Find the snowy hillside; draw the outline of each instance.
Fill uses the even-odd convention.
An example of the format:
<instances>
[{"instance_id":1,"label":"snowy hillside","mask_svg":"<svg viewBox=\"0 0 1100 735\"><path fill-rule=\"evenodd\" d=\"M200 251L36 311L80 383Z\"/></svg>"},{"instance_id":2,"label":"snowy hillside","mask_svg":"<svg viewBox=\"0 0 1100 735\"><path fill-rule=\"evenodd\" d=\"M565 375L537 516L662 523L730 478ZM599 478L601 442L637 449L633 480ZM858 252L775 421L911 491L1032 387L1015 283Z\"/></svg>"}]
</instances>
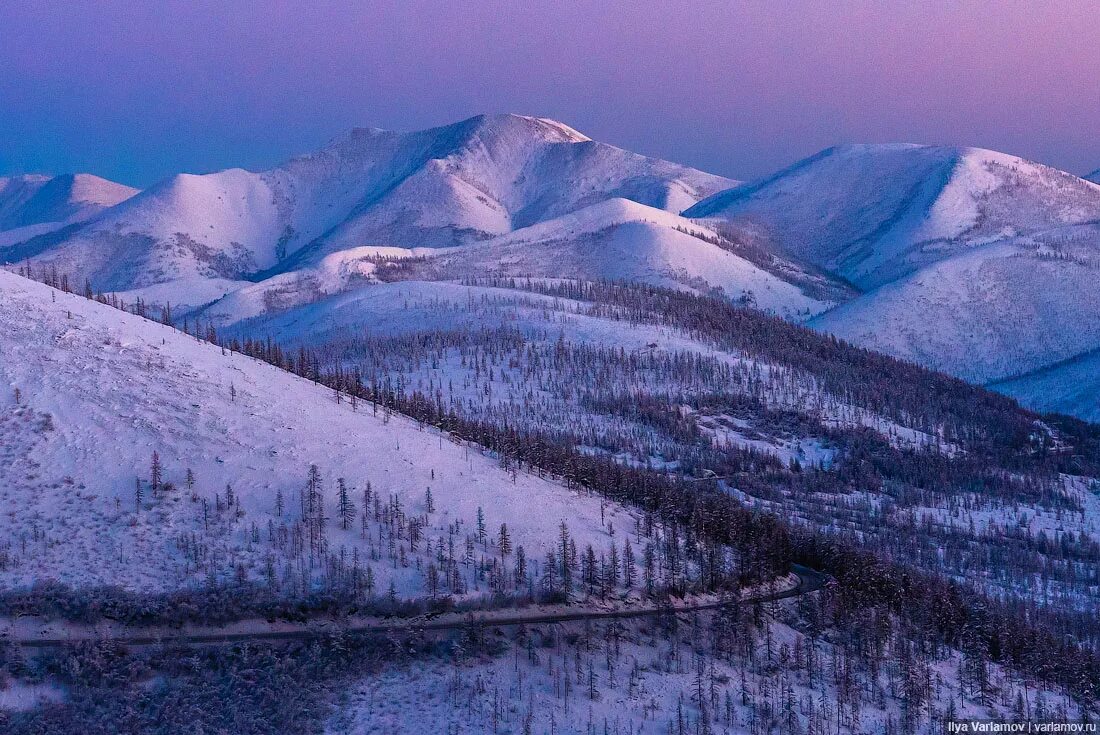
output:
<instances>
[{"instance_id":1,"label":"snowy hillside","mask_svg":"<svg viewBox=\"0 0 1100 735\"><path fill-rule=\"evenodd\" d=\"M1100 346L1100 303L1095 288L1100 272L1100 186L1054 169L996 152L978 149L906 145L852 145L828 149L761 181L737 187L705 200L684 214L736 228L753 227L768 233L777 247L848 279L867 293L815 318L812 326L860 344L983 384L1030 372Z\"/></svg>"},{"instance_id":2,"label":"snowy hillside","mask_svg":"<svg viewBox=\"0 0 1100 735\"><path fill-rule=\"evenodd\" d=\"M886 285L816 318L810 325L856 343L938 369L981 384L1033 371L1100 346L1100 240L1100 228L1079 226L981 247L929 266L901 280Z\"/></svg>"},{"instance_id":3,"label":"snowy hillside","mask_svg":"<svg viewBox=\"0 0 1100 735\"><path fill-rule=\"evenodd\" d=\"M1021 404L1038 411L1051 411L1073 415L1091 422L1100 423L1100 348L1037 371L990 385L993 389L1016 398Z\"/></svg>"},{"instance_id":4,"label":"snowy hillside","mask_svg":"<svg viewBox=\"0 0 1100 735\"><path fill-rule=\"evenodd\" d=\"M220 294L216 289L203 291L213 297L186 302L182 300L184 288L171 303L203 307L195 311L195 316L219 325L226 325L264 314L271 314L314 302L331 295L354 289L359 285L380 283L376 274L380 266L400 263L448 252L448 249L420 248L412 249L381 246L365 246L336 252L326 256L314 265L275 275L258 282L239 282ZM176 282L122 294L131 297L140 295L154 303L164 303L164 299L156 297L165 289L175 289Z\"/></svg>"},{"instance_id":5,"label":"snowy hillside","mask_svg":"<svg viewBox=\"0 0 1100 735\"><path fill-rule=\"evenodd\" d=\"M687 217L713 217L762 225L772 232L781 246L796 256L836 272L864 289L874 288L927 265L991 241L1061 226L1095 221L1100 215L1100 187L1063 172L1001 153L979 149L896 144L892 145L851 145L827 149L768 178L725 191L699 203L684 213Z\"/></svg>"},{"instance_id":6,"label":"snowy hillside","mask_svg":"<svg viewBox=\"0 0 1100 735\"><path fill-rule=\"evenodd\" d=\"M754 305L764 310L799 320L828 308L836 302L810 297L798 287L741 256L713 230L679 216L625 199L615 198L492 239L480 244L456 249L414 263L400 270L402 277L429 279L479 278L487 275L627 281L706 291L719 288L730 299Z\"/></svg>"},{"instance_id":7,"label":"snowy hillside","mask_svg":"<svg viewBox=\"0 0 1100 735\"><path fill-rule=\"evenodd\" d=\"M241 284L199 311L199 316L223 325L313 302L343 291L384 281L480 279L489 276L623 280L704 291L720 288L727 297L800 322L840 301L836 288L814 290L799 284L797 265L777 259L766 263L776 274L742 256L737 246L709 228L662 210L617 197L477 244L453 248L428 248L360 247L332 253L313 265L282 273L253 284ZM130 299L138 295L150 302L180 304L203 305L214 299L185 301L186 291L168 284L121 294ZM220 295L219 286L201 291Z\"/></svg>"},{"instance_id":8,"label":"snowy hillside","mask_svg":"<svg viewBox=\"0 0 1100 735\"><path fill-rule=\"evenodd\" d=\"M85 220L137 194L138 190L88 174L73 174L59 176L29 175L10 177L0 177L0 248Z\"/></svg>"},{"instance_id":9,"label":"snowy hillside","mask_svg":"<svg viewBox=\"0 0 1100 735\"><path fill-rule=\"evenodd\" d=\"M75 586L113 584L132 589L159 590L241 575L260 579L276 551L267 541L299 513L310 464L318 464L323 482L318 502L332 520L327 545L344 560L356 555L363 565L379 551L363 493L369 486L385 508L398 507L426 521L419 531L431 545L462 529L471 534L480 507L492 533L507 522L514 545L525 545L533 559L557 538L559 523L565 519L578 543L607 544L606 521L631 527L630 514L547 481L502 471L493 460L402 418L334 399L332 392L262 363L220 349L163 326L0 271L0 384L1 501L7 510L0 521L4 585L21 587L49 577ZM415 548L401 549L402 561L375 565L379 591L393 579L400 594L422 593L423 580ZM345 478L357 511L348 530L341 529L337 478ZM157 451L162 475L156 486L150 462Z\"/></svg>"},{"instance_id":10,"label":"snowy hillside","mask_svg":"<svg viewBox=\"0 0 1100 735\"><path fill-rule=\"evenodd\" d=\"M675 212L735 182L589 140L568 126L547 119L503 115L481 116L446 126L406 134L361 128L341 136L321 150L261 174L235 169L212 174L176 176L75 230L5 249L0 256L10 261L33 258L57 264L77 280L89 277L97 289L121 291L193 276L230 279L261 271L269 275L318 262L327 253L359 246L437 247L476 242L613 197L622 197Z\"/></svg>"}]
</instances>

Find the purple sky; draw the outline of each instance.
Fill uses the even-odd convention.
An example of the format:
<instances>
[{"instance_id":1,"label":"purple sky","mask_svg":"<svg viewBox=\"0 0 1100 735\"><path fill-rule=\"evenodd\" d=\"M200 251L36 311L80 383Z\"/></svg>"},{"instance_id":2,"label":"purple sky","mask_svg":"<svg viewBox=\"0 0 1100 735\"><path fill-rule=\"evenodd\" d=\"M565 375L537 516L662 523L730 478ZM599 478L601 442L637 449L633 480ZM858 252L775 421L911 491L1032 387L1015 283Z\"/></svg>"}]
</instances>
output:
<instances>
[{"instance_id":1,"label":"purple sky","mask_svg":"<svg viewBox=\"0 0 1100 735\"><path fill-rule=\"evenodd\" d=\"M1084 174L1100 165L1100 3L1090 2L780 2L757 3L570 0L563 2L400 0L377 2L83 1L9 0L0 4L0 173L89 171L141 187L175 171L209 171L235 165L258 169L318 146L347 127L369 125L407 130L450 122L481 112L517 112L557 118L600 140L739 178L757 177L831 144L859 141L958 143L1000 149Z\"/></svg>"}]
</instances>

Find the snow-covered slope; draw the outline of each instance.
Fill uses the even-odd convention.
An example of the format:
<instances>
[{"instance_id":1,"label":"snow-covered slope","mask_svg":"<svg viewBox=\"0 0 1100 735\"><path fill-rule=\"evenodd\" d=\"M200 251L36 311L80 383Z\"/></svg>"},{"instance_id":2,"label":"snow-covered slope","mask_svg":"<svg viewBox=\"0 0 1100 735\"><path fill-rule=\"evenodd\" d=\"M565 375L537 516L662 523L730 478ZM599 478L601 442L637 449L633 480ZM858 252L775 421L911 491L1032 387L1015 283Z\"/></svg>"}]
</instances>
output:
<instances>
[{"instance_id":1,"label":"snow-covered slope","mask_svg":"<svg viewBox=\"0 0 1100 735\"><path fill-rule=\"evenodd\" d=\"M1100 348L1035 372L990 385L993 389L1016 398L1021 404L1038 411L1050 411L1073 415L1088 421L1100 423Z\"/></svg>"},{"instance_id":2,"label":"snow-covered slope","mask_svg":"<svg viewBox=\"0 0 1100 735\"><path fill-rule=\"evenodd\" d=\"M260 174L237 169L201 176L176 176L75 230L38 239L0 253L9 260L32 258L57 262L75 278L89 277L100 290L125 290L192 276L233 279L262 270L269 275L316 263L330 252L366 245L440 247L479 241L612 197L623 197L676 212L736 182L592 141L564 124L540 118L505 115L476 117L454 124L407 134L360 128L341 136L321 150Z\"/></svg>"},{"instance_id":3,"label":"snow-covered slope","mask_svg":"<svg viewBox=\"0 0 1100 735\"><path fill-rule=\"evenodd\" d=\"M804 318L828 308L833 303L808 296L798 287L741 256L712 229L669 212L617 197L479 244L457 249L427 260L407 270L414 276L429 278L475 278L486 275L549 277L640 282L703 291L720 288L729 298L754 304L762 309L793 318Z\"/></svg>"},{"instance_id":4,"label":"snow-covered slope","mask_svg":"<svg viewBox=\"0 0 1100 735\"><path fill-rule=\"evenodd\" d=\"M1100 346L1100 234L1100 228L1081 226L975 248L873 291L816 318L810 325L865 346L917 362L981 384L1029 372Z\"/></svg>"},{"instance_id":5,"label":"snow-covered slope","mask_svg":"<svg viewBox=\"0 0 1100 735\"><path fill-rule=\"evenodd\" d=\"M811 325L862 345L982 383L1030 372L1100 346L1100 226L1100 186L1060 171L1008 155L980 149L905 145L855 145L828 149L766 179L715 195L686 211L684 215L728 222L727 227L756 227L768 233L780 248L849 280L867 293L816 318Z\"/></svg>"},{"instance_id":6,"label":"snow-covered slope","mask_svg":"<svg viewBox=\"0 0 1100 735\"><path fill-rule=\"evenodd\" d=\"M512 231L608 198L621 197L676 212L729 184L728 180L676 164L649 158L591 140L569 127L550 120L512 115L476 117L453 125L403 136L371 130L356 130L334 143L331 149L345 155L386 145L419 144L414 154L402 156L400 163L326 238L328 251L366 244L429 246L460 244ZM308 166L309 158L298 163Z\"/></svg>"},{"instance_id":7,"label":"snow-covered slope","mask_svg":"<svg viewBox=\"0 0 1100 735\"><path fill-rule=\"evenodd\" d=\"M79 282L86 278L99 290L125 290L190 277L233 279L274 262L275 245L282 230L281 218L272 191L262 175L235 169L204 176L181 174L171 178L106 211L83 226L36 238L1 253L11 261L38 260L54 264Z\"/></svg>"},{"instance_id":8,"label":"snow-covered slope","mask_svg":"<svg viewBox=\"0 0 1100 735\"><path fill-rule=\"evenodd\" d=\"M296 519L310 463L321 468L325 514L336 517L336 477L346 478L360 512L367 482L386 506L396 500L407 514L427 514L423 539L434 544L456 525L470 532L479 506L492 533L506 522L515 545L525 545L532 560L553 543L563 519L578 542L602 545L608 539L598 499L577 494L551 482L501 470L495 461L402 418L335 400L332 392L270 366L198 341L174 330L0 270L0 467L0 502L7 511L0 518L0 545L7 561L0 574L6 586L21 586L51 578L73 585L115 584L134 589L164 589L244 574L262 579L267 556L278 556L279 527ZM365 562L376 528L357 519L346 532L337 521L327 521L328 548L345 561L355 553ZM408 563L402 546L402 562L375 564L378 591L393 579L400 594L422 593L423 574ZM167 488L150 488L152 452L158 451ZM622 528L634 523L621 509L608 507ZM145 494L139 507L135 502L135 481L141 478ZM234 510L227 510L227 484L232 486ZM193 470L194 488L186 488L186 469ZM434 498L434 511L425 508L428 487ZM286 508L281 516L276 506L280 493ZM197 564L194 553L201 547L204 561Z\"/></svg>"},{"instance_id":9,"label":"snow-covered slope","mask_svg":"<svg viewBox=\"0 0 1100 735\"><path fill-rule=\"evenodd\" d=\"M242 283L236 288L210 299L190 302L190 305L203 306L196 315L221 326L264 314L281 311L313 302L326 296L352 289L361 284L380 282L375 273L381 264L401 262L447 252L447 249L411 249L381 246L364 246L335 252L322 258L317 264L278 274L255 283ZM184 303L178 298L173 303ZM154 298L148 300L164 303Z\"/></svg>"},{"instance_id":10,"label":"snow-covered slope","mask_svg":"<svg viewBox=\"0 0 1100 735\"><path fill-rule=\"evenodd\" d=\"M1001 153L979 149L896 144L892 145L851 145L827 149L764 180L727 190L699 203L684 213L688 217L711 217L750 222L771 229L780 245L796 256L836 272L864 289L874 288L930 264L994 240L1100 219L1100 187L1061 171Z\"/></svg>"},{"instance_id":11,"label":"snow-covered slope","mask_svg":"<svg viewBox=\"0 0 1100 735\"><path fill-rule=\"evenodd\" d=\"M136 189L88 174L72 174L59 176L27 175L12 177L0 177L0 247L4 247L90 218L138 193Z\"/></svg>"}]
</instances>

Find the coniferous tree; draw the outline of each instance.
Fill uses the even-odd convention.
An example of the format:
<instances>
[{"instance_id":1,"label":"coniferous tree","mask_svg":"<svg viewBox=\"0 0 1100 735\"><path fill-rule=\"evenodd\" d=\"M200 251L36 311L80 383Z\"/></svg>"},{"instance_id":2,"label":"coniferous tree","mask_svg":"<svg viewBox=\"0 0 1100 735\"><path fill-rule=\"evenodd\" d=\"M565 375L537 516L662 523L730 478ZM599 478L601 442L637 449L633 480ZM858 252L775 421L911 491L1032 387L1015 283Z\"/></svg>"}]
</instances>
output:
<instances>
[{"instance_id":1,"label":"coniferous tree","mask_svg":"<svg viewBox=\"0 0 1100 735\"><path fill-rule=\"evenodd\" d=\"M628 591L633 588L636 576L635 559L634 552L631 544L628 538L624 545L622 566L623 574L623 585Z\"/></svg>"},{"instance_id":2,"label":"coniferous tree","mask_svg":"<svg viewBox=\"0 0 1100 735\"><path fill-rule=\"evenodd\" d=\"M504 557L510 554L512 550L512 546L510 537L506 523L502 523L500 527L498 542L499 550L503 561Z\"/></svg>"},{"instance_id":3,"label":"coniferous tree","mask_svg":"<svg viewBox=\"0 0 1100 735\"><path fill-rule=\"evenodd\" d=\"M162 468L159 454L154 450L152 454L150 470L150 486L151 492L155 495L161 487L162 479Z\"/></svg>"},{"instance_id":4,"label":"coniferous tree","mask_svg":"<svg viewBox=\"0 0 1100 735\"><path fill-rule=\"evenodd\" d=\"M317 511L317 507L322 487L322 478L317 464L311 464L309 470L307 478L307 485L304 500L304 510L303 515L309 518L313 518Z\"/></svg>"},{"instance_id":5,"label":"coniferous tree","mask_svg":"<svg viewBox=\"0 0 1100 735\"><path fill-rule=\"evenodd\" d=\"M341 526L344 531L348 530L354 521L355 515L355 507L350 497L348 489L344 478L338 478L338 511L341 522Z\"/></svg>"}]
</instances>

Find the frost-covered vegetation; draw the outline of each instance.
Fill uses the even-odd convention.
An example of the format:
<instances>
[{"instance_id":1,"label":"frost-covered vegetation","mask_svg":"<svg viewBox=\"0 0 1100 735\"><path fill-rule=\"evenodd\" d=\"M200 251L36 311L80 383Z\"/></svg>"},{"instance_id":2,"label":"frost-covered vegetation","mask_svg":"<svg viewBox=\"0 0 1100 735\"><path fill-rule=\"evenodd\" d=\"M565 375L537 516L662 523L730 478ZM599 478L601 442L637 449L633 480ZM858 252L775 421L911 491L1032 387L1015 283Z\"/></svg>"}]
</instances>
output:
<instances>
[{"instance_id":1,"label":"frost-covered vegetation","mask_svg":"<svg viewBox=\"0 0 1100 735\"><path fill-rule=\"evenodd\" d=\"M1069 417L1031 413L1003 396L792 324L799 321L977 381L1037 369L1007 384L1016 395L1057 394L1071 375L1086 377L1063 407L1088 399L1087 350L1094 349L1097 187L1063 173L987 151L869 145L827 151L762 182L736 187L678 213L733 182L598 144L554 121L503 115L405 135L359 130L270 172L179 176L132 198L102 182L83 183L124 201L57 195L66 219L0 234L0 254L41 285L0 272L0 584L0 620L17 640L32 615L40 640L70 634L86 642L36 655L5 648L0 728L11 732L222 732L933 732L944 717L1094 717L1100 679L1100 430ZM90 641L139 628L159 636L174 626L241 632L253 642L208 651ZM831 584L782 603L713 606L783 578L795 564L825 572ZM386 635L338 635L284 644L256 643L262 625L288 625L308 639L317 621L387 620ZM418 622L506 612L524 622L425 633ZM564 609L588 621L547 623L545 611ZM609 609L636 617L594 621Z\"/></svg>"},{"instance_id":2,"label":"frost-covered vegetation","mask_svg":"<svg viewBox=\"0 0 1100 735\"><path fill-rule=\"evenodd\" d=\"M522 411L513 411L513 422L499 423L459 412L462 405L374 379L338 360L326 363L311 349L283 350L275 341L223 339L210 327L198 331L221 347L229 361L238 349L328 386L327 403L353 413L395 410L493 451L507 476L547 475L659 519L698 554L699 589L717 589L713 550L728 547L761 576L796 560L834 575L846 604L898 616L930 638L950 647L972 638L992 660L1019 670L1041 661L1042 678L1058 683L1082 702L1091 701L1097 664L1092 617L1075 611L1095 604L1088 581L1073 588L1074 575L1089 574L1080 556L1096 553L1087 536L1065 536L1059 547L1042 547L1057 564L1044 564L1034 577L1046 585L1063 584L1073 594L1053 595L1040 606L1025 583L1014 590L997 584L1008 576L999 574L997 539L968 526L954 558L957 582L942 576L945 554L925 560L921 550L933 552L926 523L874 536L881 513L817 514L812 499L833 493L934 501L972 497L952 510L982 511L1013 503L1060 512L1080 512L1062 478L1070 464L1078 472L1093 473L1094 430L1077 422L1029 415L1005 399L915 367L831 341L754 312L679 293L608 285L526 284L531 289L587 305L588 316L630 322L649 314L651 322L769 368L768 375L802 375L839 407L844 405L832 427L768 407L767 390L720 407L724 416L754 419L774 433L776 423L795 435L811 426L831 452L808 464L756 448L714 444L715 433L691 429L691 413L663 411L667 395L649 403L642 394L627 413L610 405L603 410L639 418L673 438L663 456L674 459L678 443L696 452L684 466L652 463L623 452L594 451L570 435L567 426L549 428L525 424ZM478 355L477 372L506 363L501 356ZM897 440L901 428L926 436L922 444ZM586 552L589 570L610 568ZM982 584L967 587L971 571L980 569ZM979 606L973 602L994 589L1007 599L986 597ZM795 515L783 522L768 509ZM875 431L866 425L868 416L876 417ZM557 349L570 353L560 337ZM741 503L752 495L751 510Z\"/></svg>"},{"instance_id":3,"label":"frost-covered vegetation","mask_svg":"<svg viewBox=\"0 0 1100 735\"><path fill-rule=\"evenodd\" d=\"M1077 703L1031 676L990 664L978 642L966 639L958 649L928 640L893 614L850 608L826 592L789 602L728 608L719 613L664 614L645 620L476 628L443 635L407 632L380 639L341 635L288 644L128 651L108 640L27 656L11 647L0 650L1 673L12 690L49 692L53 703L22 711L0 711L0 723L8 733L115 733L122 732L347 733L480 732L521 733L792 733L837 732L917 733L936 729L943 717L1073 719L1084 716Z\"/></svg>"}]
</instances>

